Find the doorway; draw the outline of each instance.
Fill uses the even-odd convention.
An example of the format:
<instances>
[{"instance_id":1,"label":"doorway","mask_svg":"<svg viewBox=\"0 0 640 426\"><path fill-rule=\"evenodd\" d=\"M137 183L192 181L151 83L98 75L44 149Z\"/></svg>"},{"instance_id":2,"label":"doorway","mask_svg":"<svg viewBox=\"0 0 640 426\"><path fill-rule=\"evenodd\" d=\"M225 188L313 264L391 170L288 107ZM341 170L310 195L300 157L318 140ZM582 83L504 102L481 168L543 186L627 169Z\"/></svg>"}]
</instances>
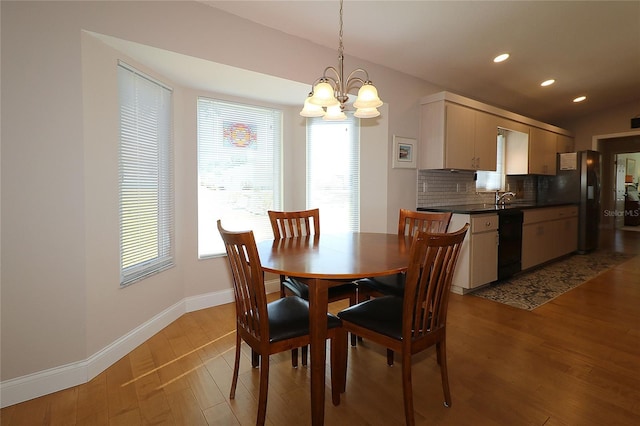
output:
<instances>
[{"instance_id":1,"label":"doorway","mask_svg":"<svg viewBox=\"0 0 640 426\"><path fill-rule=\"evenodd\" d=\"M640 131L597 136L593 137L593 148L602 153L602 160L601 202L603 211L601 223L601 227L605 229L624 229L624 203L625 185L623 176L622 182L618 182L621 172L626 178L626 158L637 154L640 158Z\"/></svg>"}]
</instances>

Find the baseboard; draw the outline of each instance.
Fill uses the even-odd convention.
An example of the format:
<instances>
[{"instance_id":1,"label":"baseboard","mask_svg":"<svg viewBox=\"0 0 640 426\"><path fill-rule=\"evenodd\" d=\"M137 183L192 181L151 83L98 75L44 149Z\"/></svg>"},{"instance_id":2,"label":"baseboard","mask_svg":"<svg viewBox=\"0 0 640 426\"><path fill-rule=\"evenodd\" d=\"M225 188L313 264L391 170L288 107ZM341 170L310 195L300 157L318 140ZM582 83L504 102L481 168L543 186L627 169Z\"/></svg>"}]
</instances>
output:
<instances>
[{"instance_id":1,"label":"baseboard","mask_svg":"<svg viewBox=\"0 0 640 426\"><path fill-rule=\"evenodd\" d=\"M234 298L232 289L228 289L196 296L188 297L171 306L110 344L87 359L8 380L0 382L0 408L2 408L88 382L158 332L186 313L210 307L233 302ZM279 291L279 280L265 282L267 293Z\"/></svg>"}]
</instances>

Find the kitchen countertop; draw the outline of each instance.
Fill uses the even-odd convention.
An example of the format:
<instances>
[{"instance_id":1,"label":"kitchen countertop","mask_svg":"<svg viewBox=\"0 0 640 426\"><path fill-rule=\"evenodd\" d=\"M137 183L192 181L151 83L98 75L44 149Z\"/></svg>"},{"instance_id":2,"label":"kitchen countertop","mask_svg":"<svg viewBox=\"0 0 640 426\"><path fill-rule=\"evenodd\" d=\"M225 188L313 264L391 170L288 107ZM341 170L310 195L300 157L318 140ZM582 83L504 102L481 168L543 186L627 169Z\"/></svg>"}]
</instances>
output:
<instances>
[{"instance_id":1,"label":"kitchen countertop","mask_svg":"<svg viewBox=\"0 0 640 426\"><path fill-rule=\"evenodd\" d=\"M502 205L486 204L453 205L447 206L421 207L416 210L421 211L448 212L462 214L478 214L489 213L512 210L519 210L541 208L562 206L575 205L575 203L556 203L552 204L538 203L521 203L515 202Z\"/></svg>"}]
</instances>

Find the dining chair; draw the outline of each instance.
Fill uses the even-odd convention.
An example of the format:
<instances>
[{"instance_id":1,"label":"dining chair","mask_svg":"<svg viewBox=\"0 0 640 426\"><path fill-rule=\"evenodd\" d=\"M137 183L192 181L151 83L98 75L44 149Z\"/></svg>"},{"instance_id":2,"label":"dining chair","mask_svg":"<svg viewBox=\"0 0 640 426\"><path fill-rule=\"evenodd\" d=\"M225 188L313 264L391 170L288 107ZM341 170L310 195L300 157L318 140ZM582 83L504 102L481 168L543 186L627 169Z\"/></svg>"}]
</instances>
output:
<instances>
[{"instance_id":1,"label":"dining chair","mask_svg":"<svg viewBox=\"0 0 640 426\"><path fill-rule=\"evenodd\" d=\"M297 296L283 298L267 303L263 271L252 231L234 232L223 229L219 219L216 224L224 243L232 275L236 309L236 342L234 367L229 398L234 399L237 386L242 339L252 348L252 358L254 353L259 356L260 371L257 425L264 425L266 416L269 372L269 355L310 344L309 327L309 306L307 301ZM346 334L341 326L341 321L334 315L328 314L328 337L331 343L331 367L332 399L333 405L340 405L340 395L345 389L346 357Z\"/></svg>"},{"instance_id":2,"label":"dining chair","mask_svg":"<svg viewBox=\"0 0 640 426\"><path fill-rule=\"evenodd\" d=\"M398 227L398 235L404 235L412 237L418 231L424 231L436 233L445 233L448 229L452 214L451 212L423 212L400 209ZM405 273L371 278L367 278L356 280L360 293L360 297L359 301L365 300L371 296L375 296L396 295L401 296L404 292Z\"/></svg>"},{"instance_id":3,"label":"dining chair","mask_svg":"<svg viewBox=\"0 0 640 426\"><path fill-rule=\"evenodd\" d=\"M318 208L300 211L268 211L269 218L275 239L308 236L320 234L320 213ZM295 277L280 275L280 296L295 295L309 301L309 290L308 285L301 280ZM328 292L328 303L348 299L351 306L357 303L357 288L356 284L350 281L342 284L329 287ZM302 347L302 364L307 366L307 347ZM297 349L292 350L292 365L297 368ZM351 340L352 345L356 345L356 338L352 335Z\"/></svg>"},{"instance_id":4,"label":"dining chair","mask_svg":"<svg viewBox=\"0 0 640 426\"><path fill-rule=\"evenodd\" d=\"M431 233L420 231L415 235L410 251L408 268L403 297L397 295L377 297L342 310L338 314L345 330L389 348L401 354L402 360L402 379L404 406L406 424L411 426L415 424L412 386L412 355L435 345L438 363L440 367L442 384L446 407L451 406L451 401L446 358L446 321L448 304L452 279L462 243L470 224L466 224L459 230L452 233ZM342 361L346 363L346 356Z\"/></svg>"},{"instance_id":5,"label":"dining chair","mask_svg":"<svg viewBox=\"0 0 640 426\"><path fill-rule=\"evenodd\" d=\"M400 236L405 235L413 237L417 231L426 231L436 233L445 233L448 229L452 214L451 212L423 212L400 209L398 227L397 231ZM376 297L390 295L402 296L404 292L406 274L404 272L399 274L369 278L365 278L354 281L358 287L358 302L368 300L371 296ZM387 349L387 365L392 366L394 362L394 355L392 349Z\"/></svg>"}]
</instances>

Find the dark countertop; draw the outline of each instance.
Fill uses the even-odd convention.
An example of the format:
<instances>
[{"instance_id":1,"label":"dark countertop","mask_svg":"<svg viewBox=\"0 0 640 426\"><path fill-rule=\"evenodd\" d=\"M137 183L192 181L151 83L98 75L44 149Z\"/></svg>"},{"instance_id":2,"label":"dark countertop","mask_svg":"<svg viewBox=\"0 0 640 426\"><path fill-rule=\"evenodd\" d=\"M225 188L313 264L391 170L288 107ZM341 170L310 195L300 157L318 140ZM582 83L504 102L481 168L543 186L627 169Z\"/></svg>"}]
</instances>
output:
<instances>
[{"instance_id":1,"label":"dark countertop","mask_svg":"<svg viewBox=\"0 0 640 426\"><path fill-rule=\"evenodd\" d=\"M516 202L497 206L493 204L481 204L459 205L425 207L417 208L418 211L449 212L461 214L479 214L497 212L508 210L519 210L541 208L563 206L575 205L575 203L556 203L552 204L540 203L520 203Z\"/></svg>"}]
</instances>

